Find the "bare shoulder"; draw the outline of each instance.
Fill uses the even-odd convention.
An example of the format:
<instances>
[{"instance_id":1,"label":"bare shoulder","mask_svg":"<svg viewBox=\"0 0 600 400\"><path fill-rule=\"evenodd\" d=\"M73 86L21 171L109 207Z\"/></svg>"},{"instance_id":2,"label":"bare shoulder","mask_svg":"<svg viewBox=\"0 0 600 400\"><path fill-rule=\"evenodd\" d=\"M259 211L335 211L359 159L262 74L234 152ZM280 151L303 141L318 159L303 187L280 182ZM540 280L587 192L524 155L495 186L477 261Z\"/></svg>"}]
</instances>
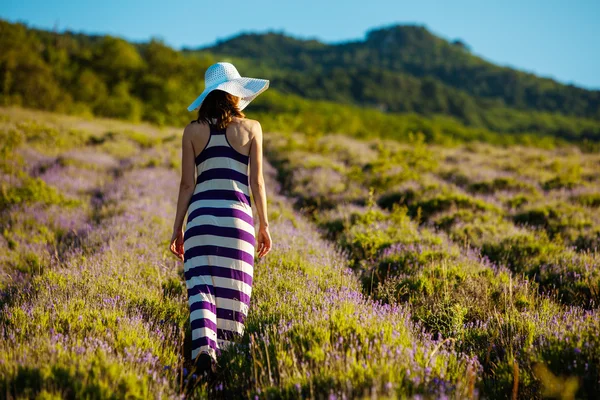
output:
<instances>
[{"instance_id":1,"label":"bare shoulder","mask_svg":"<svg viewBox=\"0 0 600 400\"><path fill-rule=\"evenodd\" d=\"M183 138L184 140L188 140L191 139L194 134L194 131L197 129L193 126L198 124L194 123L189 123L184 129L183 134Z\"/></svg>"},{"instance_id":2,"label":"bare shoulder","mask_svg":"<svg viewBox=\"0 0 600 400\"><path fill-rule=\"evenodd\" d=\"M235 118L234 121L243 129L251 133L252 134L258 130L260 130L260 125L259 121L253 119L245 118Z\"/></svg>"},{"instance_id":3,"label":"bare shoulder","mask_svg":"<svg viewBox=\"0 0 600 400\"><path fill-rule=\"evenodd\" d=\"M184 129L183 136L190 139L197 135L201 130L204 125L209 126L203 121L196 121L194 120L189 123Z\"/></svg>"}]
</instances>

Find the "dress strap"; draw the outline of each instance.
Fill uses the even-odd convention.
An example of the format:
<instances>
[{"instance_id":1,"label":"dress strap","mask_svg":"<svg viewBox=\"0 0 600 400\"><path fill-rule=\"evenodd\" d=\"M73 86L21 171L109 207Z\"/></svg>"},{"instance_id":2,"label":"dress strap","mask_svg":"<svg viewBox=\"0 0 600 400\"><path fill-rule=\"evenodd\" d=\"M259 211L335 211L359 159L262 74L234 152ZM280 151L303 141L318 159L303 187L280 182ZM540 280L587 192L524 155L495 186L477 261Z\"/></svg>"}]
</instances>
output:
<instances>
[{"instance_id":1,"label":"dress strap","mask_svg":"<svg viewBox=\"0 0 600 400\"><path fill-rule=\"evenodd\" d=\"M209 122L208 124L211 132L214 130L219 130L214 124ZM198 119L194 119L196 120L191 120L190 123L200 123L200 120Z\"/></svg>"}]
</instances>

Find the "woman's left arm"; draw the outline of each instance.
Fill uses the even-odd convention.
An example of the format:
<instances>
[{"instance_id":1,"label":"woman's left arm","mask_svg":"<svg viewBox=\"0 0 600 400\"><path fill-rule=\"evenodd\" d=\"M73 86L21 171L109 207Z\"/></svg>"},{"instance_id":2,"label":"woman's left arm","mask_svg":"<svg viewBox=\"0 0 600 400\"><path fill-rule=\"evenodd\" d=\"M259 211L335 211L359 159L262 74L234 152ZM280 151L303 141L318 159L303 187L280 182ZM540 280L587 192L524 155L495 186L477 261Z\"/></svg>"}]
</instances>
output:
<instances>
[{"instance_id":1,"label":"woman's left arm","mask_svg":"<svg viewBox=\"0 0 600 400\"><path fill-rule=\"evenodd\" d=\"M183 260L183 224L187 209L195 188L196 171L195 158L195 154L191 138L192 132L189 125L184 130L182 137L182 149L181 178L175 219L173 227L173 233L171 241L171 250Z\"/></svg>"}]
</instances>

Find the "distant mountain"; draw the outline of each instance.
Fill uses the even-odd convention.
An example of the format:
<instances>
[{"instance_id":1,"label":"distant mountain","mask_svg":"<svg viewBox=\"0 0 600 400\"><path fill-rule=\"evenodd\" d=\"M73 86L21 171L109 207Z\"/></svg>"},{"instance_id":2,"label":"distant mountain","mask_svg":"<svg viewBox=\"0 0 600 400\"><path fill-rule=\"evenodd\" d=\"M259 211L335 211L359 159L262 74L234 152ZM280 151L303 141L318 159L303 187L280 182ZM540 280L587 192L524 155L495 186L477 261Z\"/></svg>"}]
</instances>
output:
<instances>
[{"instance_id":1,"label":"distant mountain","mask_svg":"<svg viewBox=\"0 0 600 400\"><path fill-rule=\"evenodd\" d=\"M364 40L333 44L298 39L278 33L243 34L201 49L176 51L157 39L134 44L118 37L67 32L59 33L31 28L21 23L11 23L0 19L0 104L21 106L68 113L102 116L173 125L187 124L193 116L186 108L204 88L204 71L214 62L228 60L233 61L243 75L265 77L271 81L270 89L254 102L249 114L261 119L267 129L275 131L300 131L312 134L335 132L358 136L384 136L404 140L414 133L422 133L428 142L453 143L474 140L502 143L522 142L543 145L567 141L577 143L588 149L600 149L600 92L586 90L495 65L470 54L468 46L459 41L451 43L418 26L397 26L370 30Z\"/></svg>"},{"instance_id":2,"label":"distant mountain","mask_svg":"<svg viewBox=\"0 0 600 400\"><path fill-rule=\"evenodd\" d=\"M268 70L277 71L272 80L274 87L309 98L348 102L363 106L371 106L394 112L412 111L423 114L448 114L459 118L468 123L486 125L486 110L505 107L522 111L541 111L600 120L600 91L591 91L509 68L498 66L470 53L467 46L460 40L449 42L431 33L424 26L397 25L369 30L364 40L327 44L314 40L301 40L278 33L242 34L209 46L183 52L208 51L216 55L243 57L257 62L257 73Z\"/></svg>"}]
</instances>

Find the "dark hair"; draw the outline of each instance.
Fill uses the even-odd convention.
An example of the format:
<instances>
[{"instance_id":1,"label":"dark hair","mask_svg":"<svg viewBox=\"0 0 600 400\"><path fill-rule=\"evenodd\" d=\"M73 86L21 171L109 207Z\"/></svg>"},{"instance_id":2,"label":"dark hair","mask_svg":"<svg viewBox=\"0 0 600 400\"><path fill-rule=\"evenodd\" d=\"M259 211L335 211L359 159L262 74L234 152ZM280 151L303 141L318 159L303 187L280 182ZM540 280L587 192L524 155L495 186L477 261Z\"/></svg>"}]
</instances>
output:
<instances>
[{"instance_id":1,"label":"dark hair","mask_svg":"<svg viewBox=\"0 0 600 400\"><path fill-rule=\"evenodd\" d=\"M245 114L238 108L239 97L233 95L227 92L218 89L212 91L207 95L198 111L198 116L197 121L203 120L212 125L212 119L215 118L217 120L215 124L218 129L225 129L230 122L232 121L234 116L237 117L244 118Z\"/></svg>"}]
</instances>

